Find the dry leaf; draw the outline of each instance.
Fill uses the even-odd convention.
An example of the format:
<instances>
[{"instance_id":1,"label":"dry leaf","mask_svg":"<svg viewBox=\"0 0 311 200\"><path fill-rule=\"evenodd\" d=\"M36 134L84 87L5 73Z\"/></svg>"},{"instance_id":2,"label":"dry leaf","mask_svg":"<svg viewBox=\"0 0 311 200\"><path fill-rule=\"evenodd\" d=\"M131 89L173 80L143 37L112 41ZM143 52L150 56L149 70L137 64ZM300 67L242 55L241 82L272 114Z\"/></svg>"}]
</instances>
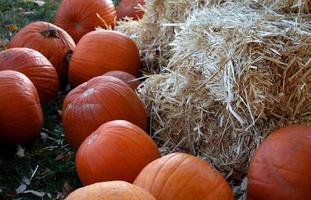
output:
<instances>
[{"instance_id":1,"label":"dry leaf","mask_svg":"<svg viewBox=\"0 0 311 200\"><path fill-rule=\"evenodd\" d=\"M49 138L48 134L44 132L40 132L41 138L41 139L45 141L46 140Z\"/></svg>"},{"instance_id":2,"label":"dry leaf","mask_svg":"<svg viewBox=\"0 0 311 200\"><path fill-rule=\"evenodd\" d=\"M43 197L47 194L44 192L40 192L32 190L27 190L23 192L24 194L29 193L39 197Z\"/></svg>"},{"instance_id":3,"label":"dry leaf","mask_svg":"<svg viewBox=\"0 0 311 200\"><path fill-rule=\"evenodd\" d=\"M18 188L15 189L17 190L15 190L17 194L23 193L25 190L26 192L27 186L25 183L21 183Z\"/></svg>"},{"instance_id":4,"label":"dry leaf","mask_svg":"<svg viewBox=\"0 0 311 200\"><path fill-rule=\"evenodd\" d=\"M56 156L55 161L63 160L64 159L64 155L62 154L60 154Z\"/></svg>"},{"instance_id":5,"label":"dry leaf","mask_svg":"<svg viewBox=\"0 0 311 200\"><path fill-rule=\"evenodd\" d=\"M19 145L17 145L17 151L16 155L21 158L25 157L25 149L23 148Z\"/></svg>"},{"instance_id":6,"label":"dry leaf","mask_svg":"<svg viewBox=\"0 0 311 200\"><path fill-rule=\"evenodd\" d=\"M65 181L64 183L63 190L63 196L65 197L69 195L73 190L72 186L69 184L69 181Z\"/></svg>"},{"instance_id":7,"label":"dry leaf","mask_svg":"<svg viewBox=\"0 0 311 200\"><path fill-rule=\"evenodd\" d=\"M41 7L42 6L46 3L45 2L41 0L33 0L33 4L34 3Z\"/></svg>"},{"instance_id":8,"label":"dry leaf","mask_svg":"<svg viewBox=\"0 0 311 200\"><path fill-rule=\"evenodd\" d=\"M62 110L57 109L57 111L60 117L61 115L62 117Z\"/></svg>"}]
</instances>

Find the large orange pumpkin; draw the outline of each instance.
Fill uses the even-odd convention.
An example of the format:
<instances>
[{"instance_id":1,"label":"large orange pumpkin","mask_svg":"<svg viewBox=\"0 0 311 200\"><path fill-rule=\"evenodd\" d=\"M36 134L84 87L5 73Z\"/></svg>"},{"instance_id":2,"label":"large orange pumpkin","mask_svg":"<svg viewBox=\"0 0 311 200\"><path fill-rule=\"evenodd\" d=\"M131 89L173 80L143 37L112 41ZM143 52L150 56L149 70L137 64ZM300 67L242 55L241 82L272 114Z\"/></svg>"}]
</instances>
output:
<instances>
[{"instance_id":1,"label":"large orange pumpkin","mask_svg":"<svg viewBox=\"0 0 311 200\"><path fill-rule=\"evenodd\" d=\"M144 11L138 6L141 5L141 6L145 4L145 1L143 0L121 0L119 4L116 8L117 15L118 19L122 19L127 16L132 18L135 20L141 19L143 17L144 13Z\"/></svg>"},{"instance_id":2,"label":"large orange pumpkin","mask_svg":"<svg viewBox=\"0 0 311 200\"><path fill-rule=\"evenodd\" d=\"M136 44L128 37L122 34L115 31L101 30L99 31L94 31L87 34L81 39L76 48L72 56L69 68L69 80L72 85L76 86L96 76L100 76L109 71L117 70L124 71L133 75L136 76L138 75L140 64L140 59L138 50Z\"/></svg>"},{"instance_id":3,"label":"large orange pumpkin","mask_svg":"<svg viewBox=\"0 0 311 200\"><path fill-rule=\"evenodd\" d=\"M25 75L32 81L36 88L40 98L40 102L44 103L54 98L57 94L59 86L58 77L55 69L51 63L39 52L28 48L12 48L7 50L0 52L0 70L13 70L21 72Z\"/></svg>"},{"instance_id":4,"label":"large orange pumpkin","mask_svg":"<svg viewBox=\"0 0 311 200\"><path fill-rule=\"evenodd\" d=\"M159 151L156 145L150 137L139 127L129 122L122 120L115 120L106 123L101 126L82 143L76 156L76 166L77 172L82 183L85 185L91 184L96 182L120 180L129 182L133 182L143 168L152 161L160 157Z\"/></svg>"},{"instance_id":5,"label":"large orange pumpkin","mask_svg":"<svg viewBox=\"0 0 311 200\"><path fill-rule=\"evenodd\" d=\"M114 27L115 23L116 13L115 8L111 0L63 0L58 9L56 13L55 24L60 27L67 31L73 38L77 43L83 35L91 31L94 31L96 27L106 28L110 26Z\"/></svg>"},{"instance_id":6,"label":"large orange pumpkin","mask_svg":"<svg viewBox=\"0 0 311 200\"><path fill-rule=\"evenodd\" d=\"M143 169L136 179L134 183L150 192L157 200L188 200L192 199L199 200L233 200L233 194L228 184L219 172L211 168L207 162L196 157L182 153L174 153L165 156L152 162Z\"/></svg>"},{"instance_id":7,"label":"large orange pumpkin","mask_svg":"<svg viewBox=\"0 0 311 200\"><path fill-rule=\"evenodd\" d=\"M62 29L50 23L40 21L29 24L20 30L12 39L8 44L8 48L21 47L27 47L38 51L44 55L52 64L56 69L60 82L64 85L67 80L68 65L68 57L70 57L75 47L75 44L73 40L69 35L69 34Z\"/></svg>"},{"instance_id":8,"label":"large orange pumpkin","mask_svg":"<svg viewBox=\"0 0 311 200\"><path fill-rule=\"evenodd\" d=\"M80 188L71 193L65 200L156 200L153 196L143 189L139 187L123 181L112 181L110 182L105 182L97 183Z\"/></svg>"},{"instance_id":9,"label":"large orange pumpkin","mask_svg":"<svg viewBox=\"0 0 311 200\"><path fill-rule=\"evenodd\" d=\"M119 79L125 82L134 90L138 89L137 88L140 84L140 83L136 78L136 77L126 72L120 71L110 71L104 74L106 76L111 76Z\"/></svg>"},{"instance_id":10,"label":"large orange pumpkin","mask_svg":"<svg viewBox=\"0 0 311 200\"><path fill-rule=\"evenodd\" d=\"M98 76L82 84L71 91L67 96L64 101L62 115L62 119L66 137L70 145L75 149L77 149L84 139L93 132L101 125L106 122L113 120L122 119L133 123L145 130L147 126L147 114L144 105L132 89L124 82L116 78L108 76Z\"/></svg>"},{"instance_id":11,"label":"large orange pumpkin","mask_svg":"<svg viewBox=\"0 0 311 200\"><path fill-rule=\"evenodd\" d=\"M259 147L252 159L248 171L248 200L290 200L299 199L304 200L311 199L311 126L295 125L294 125L278 130L269 135Z\"/></svg>"},{"instance_id":12,"label":"large orange pumpkin","mask_svg":"<svg viewBox=\"0 0 311 200\"><path fill-rule=\"evenodd\" d=\"M26 76L19 72L8 70L0 71L0 139L0 143L13 144L22 144L27 143L32 141L40 135L40 131L43 125L43 116L37 92L33 84Z\"/></svg>"}]
</instances>

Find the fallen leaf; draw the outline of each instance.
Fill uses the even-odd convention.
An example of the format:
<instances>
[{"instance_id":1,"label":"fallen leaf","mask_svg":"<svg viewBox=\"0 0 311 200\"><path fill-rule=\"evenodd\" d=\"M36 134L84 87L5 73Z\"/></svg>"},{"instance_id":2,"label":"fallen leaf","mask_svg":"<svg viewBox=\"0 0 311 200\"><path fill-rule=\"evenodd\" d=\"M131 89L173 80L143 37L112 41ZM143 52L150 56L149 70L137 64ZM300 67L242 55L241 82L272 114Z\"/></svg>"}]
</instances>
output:
<instances>
[{"instance_id":1,"label":"fallen leaf","mask_svg":"<svg viewBox=\"0 0 311 200\"><path fill-rule=\"evenodd\" d=\"M30 15L36 13L32 11L28 11L23 13L25 15Z\"/></svg>"},{"instance_id":2,"label":"fallen leaf","mask_svg":"<svg viewBox=\"0 0 311 200\"><path fill-rule=\"evenodd\" d=\"M45 2L41 0L34 0L33 3L34 3L41 7L42 6L46 3Z\"/></svg>"},{"instance_id":3,"label":"fallen leaf","mask_svg":"<svg viewBox=\"0 0 311 200\"><path fill-rule=\"evenodd\" d=\"M26 185L30 185L31 182L27 177L23 177L22 180L22 182L26 184Z\"/></svg>"},{"instance_id":4,"label":"fallen leaf","mask_svg":"<svg viewBox=\"0 0 311 200\"><path fill-rule=\"evenodd\" d=\"M25 183L21 183L18 188L15 189L17 190L15 190L17 194L23 193L25 190L26 192L27 186Z\"/></svg>"},{"instance_id":5,"label":"fallen leaf","mask_svg":"<svg viewBox=\"0 0 311 200\"><path fill-rule=\"evenodd\" d=\"M48 134L44 132L40 132L41 139L45 141L46 140L47 140L49 136L48 135Z\"/></svg>"},{"instance_id":6,"label":"fallen leaf","mask_svg":"<svg viewBox=\"0 0 311 200\"><path fill-rule=\"evenodd\" d=\"M40 192L32 190L27 190L23 192L24 194L29 193L39 197L43 197L47 194L44 192Z\"/></svg>"},{"instance_id":7,"label":"fallen leaf","mask_svg":"<svg viewBox=\"0 0 311 200\"><path fill-rule=\"evenodd\" d=\"M6 29L10 30L11 31L17 31L18 29L17 25L13 24L8 24L10 25L6 25Z\"/></svg>"},{"instance_id":8,"label":"fallen leaf","mask_svg":"<svg viewBox=\"0 0 311 200\"><path fill-rule=\"evenodd\" d=\"M60 154L56 156L55 161L63 160L64 159L64 155L62 154Z\"/></svg>"},{"instance_id":9,"label":"fallen leaf","mask_svg":"<svg viewBox=\"0 0 311 200\"><path fill-rule=\"evenodd\" d=\"M66 197L73 191L73 189L69 182L70 181L66 181L64 182L63 191L63 196Z\"/></svg>"},{"instance_id":10,"label":"fallen leaf","mask_svg":"<svg viewBox=\"0 0 311 200\"><path fill-rule=\"evenodd\" d=\"M57 109L57 111L60 117L61 115L62 117L62 110Z\"/></svg>"},{"instance_id":11,"label":"fallen leaf","mask_svg":"<svg viewBox=\"0 0 311 200\"><path fill-rule=\"evenodd\" d=\"M17 151L16 155L21 158L25 157L25 149L23 148L19 145L17 145Z\"/></svg>"}]
</instances>

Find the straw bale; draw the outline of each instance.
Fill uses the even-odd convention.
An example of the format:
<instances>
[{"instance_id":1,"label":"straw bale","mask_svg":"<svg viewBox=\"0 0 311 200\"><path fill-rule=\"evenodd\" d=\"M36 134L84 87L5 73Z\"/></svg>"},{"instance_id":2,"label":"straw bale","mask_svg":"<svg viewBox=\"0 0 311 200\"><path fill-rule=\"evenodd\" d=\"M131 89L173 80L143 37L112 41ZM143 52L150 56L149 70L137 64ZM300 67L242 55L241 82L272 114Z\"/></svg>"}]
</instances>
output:
<instances>
[{"instance_id":1,"label":"straw bale","mask_svg":"<svg viewBox=\"0 0 311 200\"><path fill-rule=\"evenodd\" d=\"M162 147L163 153L180 150L201 156L208 160L230 180L238 182L244 177L248 162L251 155L268 133L276 128L293 123L311 123L311 21L300 21L288 19L281 15L273 15L255 10L237 3L223 7L215 7L196 10L180 25L180 29L171 45L173 55L168 65L167 73L150 76L139 88L140 95L147 105L151 116L151 126L153 136Z\"/></svg>"},{"instance_id":2,"label":"straw bale","mask_svg":"<svg viewBox=\"0 0 311 200\"><path fill-rule=\"evenodd\" d=\"M143 73L149 74L160 73L167 65L171 56L169 43L173 41L175 37L175 33L179 30L179 23L184 22L189 12L205 4L208 0L146 0L145 11L144 17L139 21L133 21L130 19L118 22L117 30L130 36L137 44L140 50L142 56L142 60L144 64Z\"/></svg>"},{"instance_id":3,"label":"straw bale","mask_svg":"<svg viewBox=\"0 0 311 200\"><path fill-rule=\"evenodd\" d=\"M311 1L309 0L241 0L244 2L248 2L252 4L260 4L264 6L269 9L271 9L278 12L291 13L310 13L311 11Z\"/></svg>"}]
</instances>

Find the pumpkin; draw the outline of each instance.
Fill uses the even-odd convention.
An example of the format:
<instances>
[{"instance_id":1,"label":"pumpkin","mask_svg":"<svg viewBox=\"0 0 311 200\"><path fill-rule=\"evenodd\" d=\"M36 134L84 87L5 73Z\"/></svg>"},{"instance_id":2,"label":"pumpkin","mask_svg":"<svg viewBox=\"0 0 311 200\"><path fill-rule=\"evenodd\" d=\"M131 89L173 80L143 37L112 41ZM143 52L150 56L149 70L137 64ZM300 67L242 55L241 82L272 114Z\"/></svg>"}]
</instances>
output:
<instances>
[{"instance_id":1,"label":"pumpkin","mask_svg":"<svg viewBox=\"0 0 311 200\"><path fill-rule=\"evenodd\" d=\"M58 77L55 69L51 63L39 52L28 48L13 48L0 52L0 70L13 70L18 71L22 73L28 77L32 82L36 88L39 95L41 103L45 103L54 98L57 94L59 86Z\"/></svg>"},{"instance_id":2,"label":"pumpkin","mask_svg":"<svg viewBox=\"0 0 311 200\"><path fill-rule=\"evenodd\" d=\"M275 131L268 136L259 147L251 160L248 172L248 189L247 194L249 200L278 200L311 199L311 126L297 125L292 125Z\"/></svg>"},{"instance_id":3,"label":"pumpkin","mask_svg":"<svg viewBox=\"0 0 311 200\"><path fill-rule=\"evenodd\" d=\"M56 13L55 20L55 24L65 30L72 36L77 44L82 36L89 32L93 31L97 27L108 28L108 26L114 27L115 23L116 13L115 8L112 1L110 0L64 0L60 5Z\"/></svg>"},{"instance_id":4,"label":"pumpkin","mask_svg":"<svg viewBox=\"0 0 311 200\"><path fill-rule=\"evenodd\" d=\"M103 182L97 183L80 188L71 193L65 200L156 200L153 196L143 189L139 187L129 183L122 181L112 181L108 182Z\"/></svg>"},{"instance_id":5,"label":"pumpkin","mask_svg":"<svg viewBox=\"0 0 311 200\"><path fill-rule=\"evenodd\" d=\"M32 82L23 74L19 72L8 70L0 71L0 139L0 143L11 144L13 145L18 144L24 144L30 142L39 137L43 124L43 116L37 92Z\"/></svg>"},{"instance_id":6,"label":"pumpkin","mask_svg":"<svg viewBox=\"0 0 311 200\"><path fill-rule=\"evenodd\" d=\"M183 153L172 153L174 154L169 154L150 163L143 169L134 182L134 184L140 186L148 191L158 200L188 200L192 199L201 200L233 200L233 193L226 181L219 172L211 168L207 162L196 157Z\"/></svg>"},{"instance_id":7,"label":"pumpkin","mask_svg":"<svg viewBox=\"0 0 311 200\"><path fill-rule=\"evenodd\" d=\"M143 17L144 13L144 11L138 6L140 5L144 5L146 1L142 0L121 0L121 1L117 7L116 6L117 17L118 20L122 19L127 16L132 18L135 20L141 19Z\"/></svg>"},{"instance_id":8,"label":"pumpkin","mask_svg":"<svg viewBox=\"0 0 311 200\"><path fill-rule=\"evenodd\" d=\"M69 34L62 29L50 23L46 22L39 21L29 24L20 30L12 39L8 44L8 48L21 47L25 47L33 49L38 51L44 55L52 64L55 68L59 79L63 86L67 82L68 64L68 59L71 55L75 47L75 44L73 40L69 35Z\"/></svg>"},{"instance_id":9,"label":"pumpkin","mask_svg":"<svg viewBox=\"0 0 311 200\"><path fill-rule=\"evenodd\" d=\"M69 68L69 80L72 85L76 86L96 76L100 76L109 71L117 70L124 71L133 75L136 76L138 75L140 64L140 59L138 50L136 44L127 36L115 31L102 30L98 31L94 31L87 34L81 39L76 48L72 56Z\"/></svg>"},{"instance_id":10,"label":"pumpkin","mask_svg":"<svg viewBox=\"0 0 311 200\"><path fill-rule=\"evenodd\" d=\"M98 76L80 85L71 91L65 98L62 111L62 119L64 127L65 135L69 144L76 150L86 137L96 130L99 126L108 121L120 119L126 120L136 125L145 130L147 126L147 114L144 105L134 91L124 82L116 78L108 76Z\"/></svg>"},{"instance_id":11,"label":"pumpkin","mask_svg":"<svg viewBox=\"0 0 311 200\"><path fill-rule=\"evenodd\" d=\"M119 79L125 82L134 90L136 90L140 84L140 83L136 78L136 77L126 72L120 71L110 71L104 74L106 76L111 76Z\"/></svg>"},{"instance_id":12,"label":"pumpkin","mask_svg":"<svg viewBox=\"0 0 311 200\"><path fill-rule=\"evenodd\" d=\"M115 120L106 123L101 126L87 138L84 141L80 146L76 156L76 166L77 172L82 183L85 185L91 184L96 182L120 180L130 182L132 183L143 168L152 161L160 157L159 151L156 145L150 137L139 127L127 121L121 120Z\"/></svg>"}]
</instances>

